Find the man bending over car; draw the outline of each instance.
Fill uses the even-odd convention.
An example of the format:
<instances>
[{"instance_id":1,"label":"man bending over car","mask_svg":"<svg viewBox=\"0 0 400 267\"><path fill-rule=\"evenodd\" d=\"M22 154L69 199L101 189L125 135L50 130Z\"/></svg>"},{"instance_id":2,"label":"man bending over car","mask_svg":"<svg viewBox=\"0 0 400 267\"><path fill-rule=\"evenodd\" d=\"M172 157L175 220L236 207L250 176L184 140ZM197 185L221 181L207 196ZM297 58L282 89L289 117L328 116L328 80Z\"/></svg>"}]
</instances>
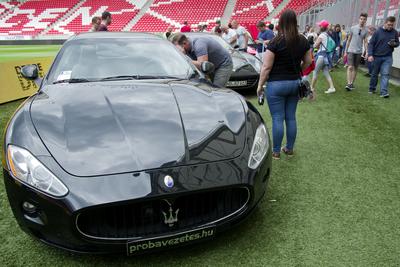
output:
<instances>
[{"instance_id":1,"label":"man bending over car","mask_svg":"<svg viewBox=\"0 0 400 267\"><path fill-rule=\"evenodd\" d=\"M214 64L215 69L213 78L212 82L217 86L224 87L230 78L233 67L233 63L229 52L216 41L209 37L205 36L189 38L183 34L177 33L172 39L172 43L181 51L192 59L193 64L199 69L201 70L201 66L202 62L208 61Z\"/></svg>"}]
</instances>

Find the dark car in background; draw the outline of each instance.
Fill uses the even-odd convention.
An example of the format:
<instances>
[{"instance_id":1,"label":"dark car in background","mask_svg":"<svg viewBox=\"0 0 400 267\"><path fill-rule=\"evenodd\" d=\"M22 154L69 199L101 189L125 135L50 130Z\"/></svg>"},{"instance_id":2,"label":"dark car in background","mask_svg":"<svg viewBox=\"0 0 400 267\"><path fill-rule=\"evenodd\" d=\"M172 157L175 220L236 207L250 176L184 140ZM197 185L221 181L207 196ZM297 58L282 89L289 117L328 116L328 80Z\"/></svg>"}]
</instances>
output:
<instances>
[{"instance_id":1,"label":"dark car in background","mask_svg":"<svg viewBox=\"0 0 400 267\"><path fill-rule=\"evenodd\" d=\"M216 35L207 33L197 33L194 32L190 33L185 33L188 37L205 36L212 38L220 43L225 49L229 50L234 65L231 77L226 86L228 88L236 90L253 90L254 88L254 93L257 87L262 63L257 57L246 52L240 51L234 49L220 37Z\"/></svg>"},{"instance_id":2,"label":"dark car in background","mask_svg":"<svg viewBox=\"0 0 400 267\"><path fill-rule=\"evenodd\" d=\"M93 253L115 253L124 252L129 255L184 245L212 238L217 234L243 220L257 205L265 193L271 170L271 151L268 131L257 109L236 92L223 88L214 88L187 58L169 42L150 34L128 33L88 33L73 37L64 44L37 92L21 105L10 120L5 132L3 165L4 181L10 205L19 225L23 230L48 244L71 251ZM23 77L37 80L38 73L35 64L22 67ZM203 71L208 71L206 63Z\"/></svg>"}]
</instances>

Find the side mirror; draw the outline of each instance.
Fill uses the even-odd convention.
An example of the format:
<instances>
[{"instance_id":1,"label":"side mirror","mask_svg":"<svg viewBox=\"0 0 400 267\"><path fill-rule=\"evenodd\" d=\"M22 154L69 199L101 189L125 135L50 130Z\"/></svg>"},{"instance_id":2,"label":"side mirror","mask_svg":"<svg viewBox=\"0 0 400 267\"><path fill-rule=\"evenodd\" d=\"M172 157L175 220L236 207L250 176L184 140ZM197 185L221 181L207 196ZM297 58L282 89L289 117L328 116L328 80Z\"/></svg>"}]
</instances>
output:
<instances>
[{"instance_id":1,"label":"side mirror","mask_svg":"<svg viewBox=\"0 0 400 267\"><path fill-rule=\"evenodd\" d=\"M37 65L31 64L33 65L25 65L25 66L21 68L21 73L24 78L31 80L36 80L39 76L39 74Z\"/></svg>"},{"instance_id":2,"label":"side mirror","mask_svg":"<svg viewBox=\"0 0 400 267\"><path fill-rule=\"evenodd\" d=\"M204 73L208 74L214 71L215 68L213 63L206 61L201 63L201 71Z\"/></svg>"}]
</instances>

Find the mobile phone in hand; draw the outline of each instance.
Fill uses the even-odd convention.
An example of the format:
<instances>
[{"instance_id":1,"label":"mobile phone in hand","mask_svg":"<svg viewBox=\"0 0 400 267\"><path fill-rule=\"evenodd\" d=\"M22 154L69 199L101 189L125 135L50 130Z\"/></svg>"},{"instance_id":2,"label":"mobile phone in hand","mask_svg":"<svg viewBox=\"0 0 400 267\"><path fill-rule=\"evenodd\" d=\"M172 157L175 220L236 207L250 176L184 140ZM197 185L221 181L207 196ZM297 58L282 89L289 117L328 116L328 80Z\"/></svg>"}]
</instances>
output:
<instances>
[{"instance_id":1,"label":"mobile phone in hand","mask_svg":"<svg viewBox=\"0 0 400 267\"><path fill-rule=\"evenodd\" d=\"M258 96L258 103L259 105L263 105L264 103L264 94L261 94L263 95Z\"/></svg>"}]
</instances>

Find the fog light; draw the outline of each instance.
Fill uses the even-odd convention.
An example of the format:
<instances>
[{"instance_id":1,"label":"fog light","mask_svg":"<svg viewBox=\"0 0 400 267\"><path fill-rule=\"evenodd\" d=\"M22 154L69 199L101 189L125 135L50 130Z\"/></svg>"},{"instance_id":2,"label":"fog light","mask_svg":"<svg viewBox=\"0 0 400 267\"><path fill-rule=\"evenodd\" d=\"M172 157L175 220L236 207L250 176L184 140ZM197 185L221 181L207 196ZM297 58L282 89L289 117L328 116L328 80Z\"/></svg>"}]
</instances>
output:
<instances>
[{"instance_id":1,"label":"fog light","mask_svg":"<svg viewBox=\"0 0 400 267\"><path fill-rule=\"evenodd\" d=\"M31 214L36 212L37 210L36 206L28 202L24 202L22 206L25 212L26 211L27 213L31 213Z\"/></svg>"}]
</instances>

